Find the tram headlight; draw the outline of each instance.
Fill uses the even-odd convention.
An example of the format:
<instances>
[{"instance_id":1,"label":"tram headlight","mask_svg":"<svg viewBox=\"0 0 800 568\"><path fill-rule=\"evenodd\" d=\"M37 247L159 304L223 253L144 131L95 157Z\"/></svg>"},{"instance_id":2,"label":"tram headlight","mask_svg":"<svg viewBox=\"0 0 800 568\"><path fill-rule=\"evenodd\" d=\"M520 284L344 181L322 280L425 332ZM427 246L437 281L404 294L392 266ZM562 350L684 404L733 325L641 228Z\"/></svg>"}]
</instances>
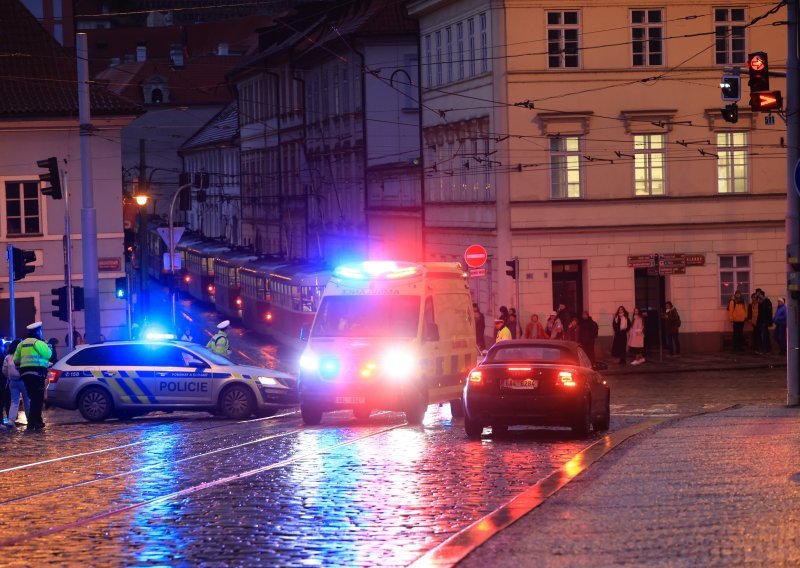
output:
<instances>
[{"instance_id":1,"label":"tram headlight","mask_svg":"<svg viewBox=\"0 0 800 568\"><path fill-rule=\"evenodd\" d=\"M396 347L391 348L384 352L381 361L381 367L385 375L393 379L406 379L412 377L416 372L418 368L418 360L415 352L409 349Z\"/></svg>"}]
</instances>

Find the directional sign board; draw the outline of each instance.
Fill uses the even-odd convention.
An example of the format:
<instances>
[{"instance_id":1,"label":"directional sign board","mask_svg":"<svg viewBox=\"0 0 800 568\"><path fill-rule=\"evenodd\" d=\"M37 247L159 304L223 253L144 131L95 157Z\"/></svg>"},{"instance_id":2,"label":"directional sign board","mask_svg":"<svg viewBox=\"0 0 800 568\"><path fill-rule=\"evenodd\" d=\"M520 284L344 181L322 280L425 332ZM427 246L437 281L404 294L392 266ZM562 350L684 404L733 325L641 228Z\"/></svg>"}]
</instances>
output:
<instances>
[{"instance_id":1,"label":"directional sign board","mask_svg":"<svg viewBox=\"0 0 800 568\"><path fill-rule=\"evenodd\" d=\"M164 241L167 246L171 245L170 244L169 227L160 227L156 229L158 233ZM175 246L179 241L185 230L185 227L173 227L172 232L173 236L173 240L172 245Z\"/></svg>"},{"instance_id":2,"label":"directional sign board","mask_svg":"<svg viewBox=\"0 0 800 568\"><path fill-rule=\"evenodd\" d=\"M467 265L472 268L479 268L484 265L488 257L486 249L483 246L476 244L468 246L465 252L464 258Z\"/></svg>"},{"instance_id":3,"label":"directional sign board","mask_svg":"<svg viewBox=\"0 0 800 568\"><path fill-rule=\"evenodd\" d=\"M658 257L658 267L659 275L685 274L686 268L686 259L684 254L660 254Z\"/></svg>"}]
</instances>

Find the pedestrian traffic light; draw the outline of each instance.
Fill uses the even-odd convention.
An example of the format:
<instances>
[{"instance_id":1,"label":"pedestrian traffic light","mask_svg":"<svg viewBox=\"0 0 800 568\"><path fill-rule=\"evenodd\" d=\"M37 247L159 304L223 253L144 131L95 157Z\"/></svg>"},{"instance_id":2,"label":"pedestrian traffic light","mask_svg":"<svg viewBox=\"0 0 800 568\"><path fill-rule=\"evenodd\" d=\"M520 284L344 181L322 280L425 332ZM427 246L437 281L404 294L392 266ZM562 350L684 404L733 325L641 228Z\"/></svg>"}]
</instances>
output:
<instances>
[{"instance_id":1,"label":"pedestrian traffic light","mask_svg":"<svg viewBox=\"0 0 800 568\"><path fill-rule=\"evenodd\" d=\"M20 249L21 248L12 247L12 254L13 258L12 260L14 276L14 281L24 279L27 274L34 272L35 268L36 267L31 264L36 261L36 256L35 251Z\"/></svg>"},{"instance_id":2,"label":"pedestrian traffic light","mask_svg":"<svg viewBox=\"0 0 800 568\"><path fill-rule=\"evenodd\" d=\"M735 123L738 121L738 107L736 103L727 105L721 109L721 113L724 120L728 122Z\"/></svg>"},{"instance_id":3,"label":"pedestrian traffic light","mask_svg":"<svg viewBox=\"0 0 800 568\"><path fill-rule=\"evenodd\" d=\"M514 259L504 262L510 268L506 272L506 274L516 280L518 275L519 259L515 257Z\"/></svg>"},{"instance_id":4,"label":"pedestrian traffic light","mask_svg":"<svg viewBox=\"0 0 800 568\"><path fill-rule=\"evenodd\" d=\"M72 286L73 298L73 311L82 311L85 307L84 288L79 286Z\"/></svg>"},{"instance_id":5,"label":"pedestrian traffic light","mask_svg":"<svg viewBox=\"0 0 800 568\"><path fill-rule=\"evenodd\" d=\"M749 85L751 94L757 92L769 91L769 73L767 53L763 52L756 52L748 55Z\"/></svg>"},{"instance_id":6,"label":"pedestrian traffic light","mask_svg":"<svg viewBox=\"0 0 800 568\"><path fill-rule=\"evenodd\" d=\"M62 190L57 158L51 157L47 159L37 161L37 167L48 169L47 173L40 173L39 178L41 183L50 185L42 185L41 190L43 195L52 197L54 199L58 200L62 199Z\"/></svg>"},{"instance_id":7,"label":"pedestrian traffic light","mask_svg":"<svg viewBox=\"0 0 800 568\"><path fill-rule=\"evenodd\" d=\"M781 110L783 107L782 95L780 91L769 91L765 92L751 93L750 98L750 105L752 110L757 111L764 111Z\"/></svg>"},{"instance_id":8,"label":"pedestrian traffic light","mask_svg":"<svg viewBox=\"0 0 800 568\"><path fill-rule=\"evenodd\" d=\"M128 295L128 280L126 276L115 278L115 294L116 298L121 299L126 299Z\"/></svg>"},{"instance_id":9,"label":"pedestrian traffic light","mask_svg":"<svg viewBox=\"0 0 800 568\"><path fill-rule=\"evenodd\" d=\"M741 80L739 75L731 74L724 74L720 83L722 100L728 102L736 102L740 100L741 96Z\"/></svg>"},{"instance_id":10,"label":"pedestrian traffic light","mask_svg":"<svg viewBox=\"0 0 800 568\"><path fill-rule=\"evenodd\" d=\"M62 287L51 289L51 294L56 297L50 303L56 308L53 312L53 316L58 318L59 320L67 322L69 319L68 292L67 286L62 286Z\"/></svg>"}]
</instances>

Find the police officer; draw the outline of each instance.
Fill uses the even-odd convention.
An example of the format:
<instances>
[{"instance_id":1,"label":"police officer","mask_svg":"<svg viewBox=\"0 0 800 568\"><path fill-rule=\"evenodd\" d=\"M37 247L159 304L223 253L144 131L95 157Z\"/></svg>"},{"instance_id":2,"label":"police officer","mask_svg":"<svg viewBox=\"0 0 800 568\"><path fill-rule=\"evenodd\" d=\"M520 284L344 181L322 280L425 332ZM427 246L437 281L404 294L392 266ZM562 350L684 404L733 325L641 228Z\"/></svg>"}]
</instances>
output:
<instances>
[{"instance_id":1,"label":"police officer","mask_svg":"<svg viewBox=\"0 0 800 568\"><path fill-rule=\"evenodd\" d=\"M36 430L44 428L44 422L42 418L42 409L44 402L46 375L52 353L50 346L42 338L42 322L36 322L27 326L27 337L19 345L14 354L14 361L30 399L30 416L28 416L28 429Z\"/></svg>"},{"instance_id":2,"label":"police officer","mask_svg":"<svg viewBox=\"0 0 800 568\"><path fill-rule=\"evenodd\" d=\"M230 320L225 320L217 325L218 331L208 342L206 346L209 350L221 355L225 356L230 355L229 342L226 330L230 325Z\"/></svg>"},{"instance_id":3,"label":"police officer","mask_svg":"<svg viewBox=\"0 0 800 568\"><path fill-rule=\"evenodd\" d=\"M506 325L506 322L501 318L495 319L496 341L497 342L505 340L511 340L512 336L511 332Z\"/></svg>"}]
</instances>

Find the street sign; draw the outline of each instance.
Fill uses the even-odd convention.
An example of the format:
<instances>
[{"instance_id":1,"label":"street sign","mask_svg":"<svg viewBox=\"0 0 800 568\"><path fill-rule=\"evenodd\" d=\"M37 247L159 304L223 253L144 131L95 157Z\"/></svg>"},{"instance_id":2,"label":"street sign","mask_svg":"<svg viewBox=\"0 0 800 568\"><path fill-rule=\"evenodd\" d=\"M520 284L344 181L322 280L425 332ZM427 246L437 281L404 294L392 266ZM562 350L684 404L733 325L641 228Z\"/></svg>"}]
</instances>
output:
<instances>
[{"instance_id":1,"label":"street sign","mask_svg":"<svg viewBox=\"0 0 800 568\"><path fill-rule=\"evenodd\" d=\"M477 244L473 244L466 248L464 256L465 261L468 266L472 268L479 268L484 265L488 257L486 249L482 246Z\"/></svg>"},{"instance_id":2,"label":"street sign","mask_svg":"<svg viewBox=\"0 0 800 568\"><path fill-rule=\"evenodd\" d=\"M685 264L688 268L688 266L705 266L705 255L699 254L685 254Z\"/></svg>"},{"instance_id":3,"label":"street sign","mask_svg":"<svg viewBox=\"0 0 800 568\"><path fill-rule=\"evenodd\" d=\"M659 275L664 275L685 274L686 264L686 258L684 254L660 254L658 257L658 267Z\"/></svg>"},{"instance_id":4,"label":"street sign","mask_svg":"<svg viewBox=\"0 0 800 568\"><path fill-rule=\"evenodd\" d=\"M173 253L174 270L181 270L181 256L179 252ZM171 270L169 253L165 252L163 255L163 264L164 270L169 271Z\"/></svg>"},{"instance_id":5,"label":"street sign","mask_svg":"<svg viewBox=\"0 0 800 568\"><path fill-rule=\"evenodd\" d=\"M656 259L654 254L647 254L643 255L629 255L627 258L627 263L628 267L637 268L648 268L656 266Z\"/></svg>"},{"instance_id":6,"label":"street sign","mask_svg":"<svg viewBox=\"0 0 800 568\"><path fill-rule=\"evenodd\" d=\"M121 270L121 262L120 257L99 257L98 260L98 271L100 272L111 271L115 272Z\"/></svg>"},{"instance_id":7,"label":"street sign","mask_svg":"<svg viewBox=\"0 0 800 568\"><path fill-rule=\"evenodd\" d=\"M156 229L158 233L167 246L170 246L169 228L165 227L160 227ZM173 236L173 240L172 245L175 246L179 241L185 230L185 227L174 227L172 231Z\"/></svg>"},{"instance_id":8,"label":"street sign","mask_svg":"<svg viewBox=\"0 0 800 568\"><path fill-rule=\"evenodd\" d=\"M486 272L486 270L482 268L474 268L469 270L469 276L472 277L480 277L485 276Z\"/></svg>"}]
</instances>

